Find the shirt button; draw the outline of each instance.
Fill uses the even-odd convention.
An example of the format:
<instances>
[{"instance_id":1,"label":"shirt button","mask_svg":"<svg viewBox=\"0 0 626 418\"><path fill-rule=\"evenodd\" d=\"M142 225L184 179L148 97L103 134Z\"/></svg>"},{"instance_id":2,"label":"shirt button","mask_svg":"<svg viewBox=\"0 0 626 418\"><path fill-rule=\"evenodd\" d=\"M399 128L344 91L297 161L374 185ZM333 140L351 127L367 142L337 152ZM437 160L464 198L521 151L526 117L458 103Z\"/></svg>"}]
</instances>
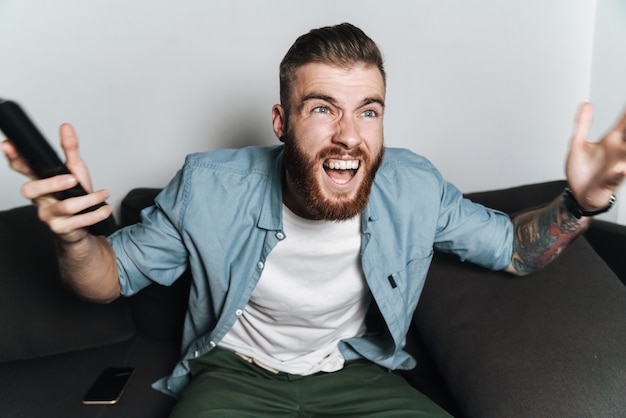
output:
<instances>
[{"instance_id":1,"label":"shirt button","mask_svg":"<svg viewBox=\"0 0 626 418\"><path fill-rule=\"evenodd\" d=\"M261 261L260 260L257 264L257 266L259 269L263 269L264 267L264 263Z\"/></svg>"},{"instance_id":2,"label":"shirt button","mask_svg":"<svg viewBox=\"0 0 626 418\"><path fill-rule=\"evenodd\" d=\"M280 240L282 240L286 237L285 236L283 232L277 232L276 234L276 238Z\"/></svg>"},{"instance_id":3,"label":"shirt button","mask_svg":"<svg viewBox=\"0 0 626 418\"><path fill-rule=\"evenodd\" d=\"M215 346L216 348L216 343L214 341L210 341L209 344L210 346L214 348Z\"/></svg>"},{"instance_id":4,"label":"shirt button","mask_svg":"<svg viewBox=\"0 0 626 418\"><path fill-rule=\"evenodd\" d=\"M197 351L194 351L194 358L198 358L199 356L199 351L195 350Z\"/></svg>"},{"instance_id":5,"label":"shirt button","mask_svg":"<svg viewBox=\"0 0 626 418\"><path fill-rule=\"evenodd\" d=\"M241 309L237 309L236 312L235 312L237 316L241 316L243 314L243 310Z\"/></svg>"}]
</instances>

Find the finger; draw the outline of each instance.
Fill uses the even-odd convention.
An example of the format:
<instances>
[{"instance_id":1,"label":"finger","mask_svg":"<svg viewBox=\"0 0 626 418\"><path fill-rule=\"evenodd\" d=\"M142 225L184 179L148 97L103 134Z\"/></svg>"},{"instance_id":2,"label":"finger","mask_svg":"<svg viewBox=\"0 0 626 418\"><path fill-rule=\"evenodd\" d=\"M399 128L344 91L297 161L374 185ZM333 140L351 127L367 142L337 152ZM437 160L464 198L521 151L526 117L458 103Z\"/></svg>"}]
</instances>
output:
<instances>
[{"instance_id":1,"label":"finger","mask_svg":"<svg viewBox=\"0 0 626 418\"><path fill-rule=\"evenodd\" d=\"M1 145L4 153L8 159L14 159L19 157L19 154L18 154L16 149L11 142L7 139L3 141L2 141Z\"/></svg>"},{"instance_id":2,"label":"finger","mask_svg":"<svg viewBox=\"0 0 626 418\"><path fill-rule=\"evenodd\" d=\"M77 136L73 126L67 123L65 123L60 126L61 145L64 151L68 165L72 165L82 161L79 151L79 144Z\"/></svg>"},{"instance_id":3,"label":"finger","mask_svg":"<svg viewBox=\"0 0 626 418\"><path fill-rule=\"evenodd\" d=\"M11 165L20 158L20 156L15 147L8 139L3 141L2 141L1 145L3 153L5 154L5 156Z\"/></svg>"},{"instance_id":4,"label":"finger","mask_svg":"<svg viewBox=\"0 0 626 418\"><path fill-rule=\"evenodd\" d=\"M9 163L9 165L12 169L33 179L35 178L35 176L27 162L20 156L15 147L9 140L6 140L1 143L2 150L6 157Z\"/></svg>"},{"instance_id":5,"label":"finger","mask_svg":"<svg viewBox=\"0 0 626 418\"><path fill-rule=\"evenodd\" d=\"M92 190L91 182L88 170L79 151L79 143L78 138L72 125L66 123L61 125L60 129L61 143L66 159L66 165L73 174L77 176L78 180L81 184L88 192Z\"/></svg>"},{"instance_id":6,"label":"finger","mask_svg":"<svg viewBox=\"0 0 626 418\"><path fill-rule=\"evenodd\" d=\"M92 207L105 202L110 196L109 192L106 190L99 190L84 196L74 197L60 201L46 209L46 213L43 215L44 221L50 221L56 218L61 218L77 216L83 216L78 214ZM92 213L90 212L85 212L85 214Z\"/></svg>"},{"instance_id":7,"label":"finger","mask_svg":"<svg viewBox=\"0 0 626 418\"><path fill-rule=\"evenodd\" d=\"M59 216L53 217L47 222L51 230L57 235L66 236L78 233L78 231L84 231L84 229L108 218L113 213L113 207L110 205L104 205L98 209L77 215L63 216ZM64 238L66 241L71 239Z\"/></svg>"},{"instance_id":8,"label":"finger","mask_svg":"<svg viewBox=\"0 0 626 418\"><path fill-rule=\"evenodd\" d=\"M110 193L106 190L103 189L86 195L73 198L66 199L62 201L57 205L60 210L59 215L74 215L92 207L105 202L110 197Z\"/></svg>"},{"instance_id":9,"label":"finger","mask_svg":"<svg viewBox=\"0 0 626 418\"><path fill-rule=\"evenodd\" d=\"M32 181L27 183L22 186L22 195L29 200L35 200L45 196L49 196L55 193L69 189L77 184L76 178L72 175L60 175L45 179Z\"/></svg>"},{"instance_id":10,"label":"finger","mask_svg":"<svg viewBox=\"0 0 626 418\"><path fill-rule=\"evenodd\" d=\"M577 114L574 127L574 132L572 138L572 145L579 145L584 144L587 140L589 132L593 118L593 107L591 103L585 102L580 107Z\"/></svg>"},{"instance_id":11,"label":"finger","mask_svg":"<svg viewBox=\"0 0 626 418\"><path fill-rule=\"evenodd\" d=\"M622 141L626 141L626 111L624 111L621 118L616 124L612 131L616 133L616 134Z\"/></svg>"}]
</instances>

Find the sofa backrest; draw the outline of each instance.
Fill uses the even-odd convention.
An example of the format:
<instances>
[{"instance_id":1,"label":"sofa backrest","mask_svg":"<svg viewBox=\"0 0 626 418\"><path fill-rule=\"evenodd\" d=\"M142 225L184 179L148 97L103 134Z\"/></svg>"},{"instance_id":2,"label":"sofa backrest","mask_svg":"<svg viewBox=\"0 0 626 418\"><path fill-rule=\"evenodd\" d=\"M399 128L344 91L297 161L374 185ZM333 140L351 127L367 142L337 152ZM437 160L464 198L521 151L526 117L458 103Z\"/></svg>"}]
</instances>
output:
<instances>
[{"instance_id":1,"label":"sofa backrest","mask_svg":"<svg viewBox=\"0 0 626 418\"><path fill-rule=\"evenodd\" d=\"M484 205L487 207L499 210L509 214L514 214L519 211L526 210L530 208L542 206L550 202L560 195L567 184L565 180L557 180L553 181L524 185L502 189L470 193L465 196L473 201Z\"/></svg>"},{"instance_id":2,"label":"sofa backrest","mask_svg":"<svg viewBox=\"0 0 626 418\"><path fill-rule=\"evenodd\" d=\"M180 339L182 334L183 320L186 313L191 276L188 271L169 288L159 285L149 286L130 298L131 307L137 328L143 334L155 339ZM564 186L564 181L545 182L539 186L534 185L502 190L494 194L490 192L476 193L470 196L479 202L506 212L512 212L525 208L530 204L534 206L543 204L555 197ZM162 188L134 188L124 198L121 205L120 222L121 227L139 222L141 211L145 208L154 204L154 200Z\"/></svg>"},{"instance_id":3,"label":"sofa backrest","mask_svg":"<svg viewBox=\"0 0 626 418\"><path fill-rule=\"evenodd\" d=\"M60 281L53 234L37 217L36 210L33 206L24 206L0 212L0 362L33 358L106 345L127 340L135 334L135 328L128 302L122 298L108 305L95 304L82 299Z\"/></svg>"}]
</instances>

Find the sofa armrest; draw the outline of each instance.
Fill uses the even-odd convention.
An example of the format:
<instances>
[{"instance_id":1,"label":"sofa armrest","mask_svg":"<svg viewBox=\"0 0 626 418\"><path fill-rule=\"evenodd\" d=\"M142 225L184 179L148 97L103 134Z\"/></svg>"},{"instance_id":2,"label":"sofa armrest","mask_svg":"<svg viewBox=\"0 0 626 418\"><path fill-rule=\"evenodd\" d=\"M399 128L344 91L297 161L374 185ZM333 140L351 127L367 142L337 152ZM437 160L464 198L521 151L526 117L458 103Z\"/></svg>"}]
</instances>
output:
<instances>
[{"instance_id":1,"label":"sofa armrest","mask_svg":"<svg viewBox=\"0 0 626 418\"><path fill-rule=\"evenodd\" d=\"M620 225L615 223L594 219L585 235L587 239L594 249L602 258L626 286L626 259L623 252L626 247L626 226Z\"/></svg>"},{"instance_id":2,"label":"sofa armrest","mask_svg":"<svg viewBox=\"0 0 626 418\"><path fill-rule=\"evenodd\" d=\"M496 417L507 416L541 417L552 416L621 416L626 409L626 349L626 288L615 273L623 277L626 265L616 250L626 246L626 227L595 220L585 237L579 238L556 260L545 268L527 277L517 278L507 273L489 271L441 253L435 255L414 319L414 324L458 404L462 416ZM472 200L511 214L533 207L538 207L554 199L563 189L565 181L555 181L467 195Z\"/></svg>"},{"instance_id":3,"label":"sofa armrest","mask_svg":"<svg viewBox=\"0 0 626 418\"><path fill-rule=\"evenodd\" d=\"M517 278L504 272L492 272L439 253L433 262L414 320L420 334L456 400L464 416L491 417L513 416L534 417L557 416L619 416L626 410L626 357L626 288L592 248L583 237L577 240L556 260L544 269L524 278Z\"/></svg>"}]
</instances>

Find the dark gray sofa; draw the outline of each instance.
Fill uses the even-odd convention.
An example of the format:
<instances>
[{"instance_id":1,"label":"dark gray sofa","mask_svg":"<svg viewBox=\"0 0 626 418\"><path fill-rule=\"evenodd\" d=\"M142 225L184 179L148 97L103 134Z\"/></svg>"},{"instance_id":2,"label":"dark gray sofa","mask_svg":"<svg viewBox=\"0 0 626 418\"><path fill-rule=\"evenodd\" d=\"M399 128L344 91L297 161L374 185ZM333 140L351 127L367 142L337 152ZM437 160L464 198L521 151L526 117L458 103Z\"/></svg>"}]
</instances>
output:
<instances>
[{"instance_id":1,"label":"dark gray sofa","mask_svg":"<svg viewBox=\"0 0 626 418\"><path fill-rule=\"evenodd\" d=\"M438 253L435 258L407 340L407 349L418 359L418 367L403 374L408 381L459 417L626 417L626 258L626 227L595 220L591 229L547 269L520 280L500 272L491 272ZM176 401L151 389L149 384L170 371L177 359L190 279L186 274L170 288L151 286L135 296L102 306L81 300L59 281L52 235L37 218L33 207L26 206L0 212L0 417L166 417ZM548 202L562 190L564 182L556 181L470 195L474 200L511 213ZM132 366L137 370L119 404L111 406L83 406L80 399L101 370L108 366ZM151 203L159 189L138 189L131 191L122 204L121 224L137 222L140 210Z\"/></svg>"}]
</instances>

